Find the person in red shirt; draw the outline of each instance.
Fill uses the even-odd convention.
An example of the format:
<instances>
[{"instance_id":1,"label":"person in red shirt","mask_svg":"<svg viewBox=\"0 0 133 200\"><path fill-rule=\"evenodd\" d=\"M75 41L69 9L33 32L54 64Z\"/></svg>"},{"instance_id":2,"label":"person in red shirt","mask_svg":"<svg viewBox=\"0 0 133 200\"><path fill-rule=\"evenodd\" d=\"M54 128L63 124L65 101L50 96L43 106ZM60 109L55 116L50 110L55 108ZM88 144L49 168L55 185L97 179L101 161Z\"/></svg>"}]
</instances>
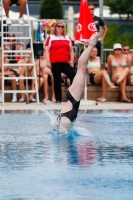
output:
<instances>
[{"instance_id":1,"label":"person in red shirt","mask_svg":"<svg viewBox=\"0 0 133 200\"><path fill-rule=\"evenodd\" d=\"M76 73L74 69L74 54L72 42L71 38L67 35L65 35L65 29L64 31L65 25L63 21L58 21L55 25L53 32L53 34L48 37L46 41L45 48L46 58L49 66L52 66L52 71L54 79L54 86L56 101L56 103L61 103L62 99L61 84L61 73L65 73L72 83L73 79L74 78Z\"/></svg>"}]
</instances>

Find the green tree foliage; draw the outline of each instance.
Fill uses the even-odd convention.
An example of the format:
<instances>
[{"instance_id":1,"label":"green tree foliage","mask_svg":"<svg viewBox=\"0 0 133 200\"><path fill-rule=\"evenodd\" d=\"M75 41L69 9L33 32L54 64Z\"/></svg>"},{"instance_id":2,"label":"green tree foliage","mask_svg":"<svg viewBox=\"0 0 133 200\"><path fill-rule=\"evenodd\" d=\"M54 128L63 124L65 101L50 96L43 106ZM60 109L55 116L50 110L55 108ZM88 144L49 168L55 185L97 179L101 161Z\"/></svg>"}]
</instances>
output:
<instances>
[{"instance_id":1,"label":"green tree foliage","mask_svg":"<svg viewBox=\"0 0 133 200\"><path fill-rule=\"evenodd\" d=\"M43 19L63 19L63 11L62 7L61 0L42 0L40 10L40 18Z\"/></svg>"},{"instance_id":2,"label":"green tree foliage","mask_svg":"<svg viewBox=\"0 0 133 200\"><path fill-rule=\"evenodd\" d=\"M126 14L127 16L127 20L131 19L130 18L132 14L133 16L133 0L104 0L104 4L110 8L111 14L116 14L116 13L120 15L120 18L122 14Z\"/></svg>"},{"instance_id":3,"label":"green tree foliage","mask_svg":"<svg viewBox=\"0 0 133 200\"><path fill-rule=\"evenodd\" d=\"M126 44L129 45L130 48L133 49L133 42L132 44L133 38L133 34L128 34L126 33L120 34L122 26L121 28L121 25L116 25L116 24L114 25L107 25L108 27L108 32L104 40L104 48L111 48L111 49L113 48L113 44L116 43L121 43L122 45Z\"/></svg>"}]
</instances>

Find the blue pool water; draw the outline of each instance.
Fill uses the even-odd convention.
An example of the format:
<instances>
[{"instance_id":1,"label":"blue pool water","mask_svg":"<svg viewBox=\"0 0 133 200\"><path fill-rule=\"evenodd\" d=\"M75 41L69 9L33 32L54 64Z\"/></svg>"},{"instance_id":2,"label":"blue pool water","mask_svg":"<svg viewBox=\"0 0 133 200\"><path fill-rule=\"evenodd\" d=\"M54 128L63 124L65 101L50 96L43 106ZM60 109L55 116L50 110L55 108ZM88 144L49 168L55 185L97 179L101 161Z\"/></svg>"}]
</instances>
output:
<instances>
[{"instance_id":1,"label":"blue pool water","mask_svg":"<svg viewBox=\"0 0 133 200\"><path fill-rule=\"evenodd\" d=\"M24 111L5 111L0 114L0 200L48 200L46 199L61 200L133 200L133 111L122 110L112 111L79 111L77 119L70 134L63 136L61 136L54 131L53 133L50 128L58 112L59 111Z\"/></svg>"}]
</instances>

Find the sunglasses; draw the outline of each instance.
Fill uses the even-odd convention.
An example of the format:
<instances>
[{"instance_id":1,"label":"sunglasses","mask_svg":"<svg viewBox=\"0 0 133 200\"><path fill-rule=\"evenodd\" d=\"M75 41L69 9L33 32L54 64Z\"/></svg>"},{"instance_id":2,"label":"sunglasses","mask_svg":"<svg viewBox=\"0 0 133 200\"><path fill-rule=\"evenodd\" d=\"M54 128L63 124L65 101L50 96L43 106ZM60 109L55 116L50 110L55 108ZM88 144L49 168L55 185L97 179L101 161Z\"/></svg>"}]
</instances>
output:
<instances>
[{"instance_id":1,"label":"sunglasses","mask_svg":"<svg viewBox=\"0 0 133 200\"><path fill-rule=\"evenodd\" d=\"M125 51L129 51L129 49L122 49Z\"/></svg>"},{"instance_id":2,"label":"sunglasses","mask_svg":"<svg viewBox=\"0 0 133 200\"><path fill-rule=\"evenodd\" d=\"M90 10L94 10L94 8L90 8Z\"/></svg>"},{"instance_id":3,"label":"sunglasses","mask_svg":"<svg viewBox=\"0 0 133 200\"><path fill-rule=\"evenodd\" d=\"M59 25L56 27L60 28L64 28L64 26Z\"/></svg>"}]
</instances>

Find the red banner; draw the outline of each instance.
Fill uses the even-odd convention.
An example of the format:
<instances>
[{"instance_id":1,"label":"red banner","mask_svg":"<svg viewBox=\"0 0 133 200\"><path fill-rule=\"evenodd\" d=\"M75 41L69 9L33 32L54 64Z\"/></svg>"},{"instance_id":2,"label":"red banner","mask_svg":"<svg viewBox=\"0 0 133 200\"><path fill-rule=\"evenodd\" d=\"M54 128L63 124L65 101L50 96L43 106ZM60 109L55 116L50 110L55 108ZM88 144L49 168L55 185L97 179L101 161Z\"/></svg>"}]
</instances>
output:
<instances>
[{"instance_id":1,"label":"red banner","mask_svg":"<svg viewBox=\"0 0 133 200\"><path fill-rule=\"evenodd\" d=\"M75 40L81 41L81 42L90 38L93 33L98 32L94 22L94 20L90 12L88 5L87 0L81 0L80 5L80 13L77 26L76 31L76 35Z\"/></svg>"}]
</instances>

